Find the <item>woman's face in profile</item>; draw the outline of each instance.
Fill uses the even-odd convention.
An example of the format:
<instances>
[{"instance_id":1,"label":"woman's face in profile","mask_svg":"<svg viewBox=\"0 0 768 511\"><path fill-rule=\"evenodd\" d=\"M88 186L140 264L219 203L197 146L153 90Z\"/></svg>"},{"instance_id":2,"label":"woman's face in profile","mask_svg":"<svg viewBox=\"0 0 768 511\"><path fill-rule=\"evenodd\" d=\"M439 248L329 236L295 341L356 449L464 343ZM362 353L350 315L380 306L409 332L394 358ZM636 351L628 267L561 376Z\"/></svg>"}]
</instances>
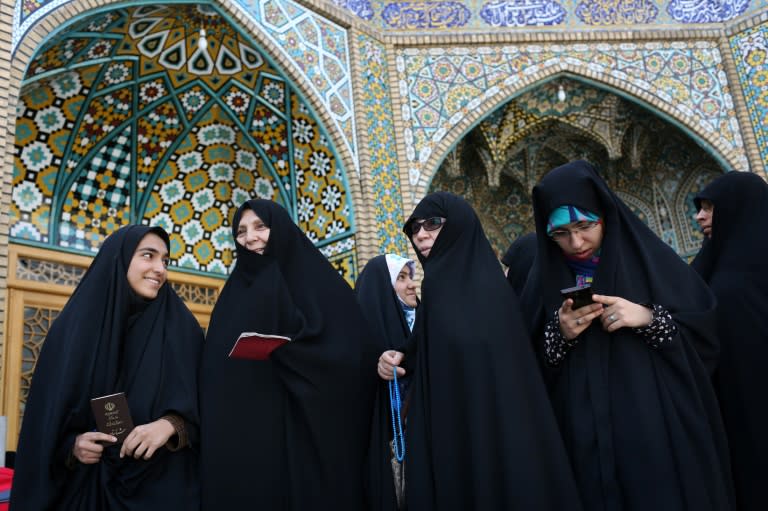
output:
<instances>
[{"instance_id":1,"label":"woman's face in profile","mask_svg":"<svg viewBox=\"0 0 768 511\"><path fill-rule=\"evenodd\" d=\"M260 254L263 254L270 236L270 229L256 214L253 210L246 208L243 212L237 230L236 241L250 251Z\"/></svg>"},{"instance_id":2,"label":"woman's face in profile","mask_svg":"<svg viewBox=\"0 0 768 511\"><path fill-rule=\"evenodd\" d=\"M140 241L133 255L127 271L127 279L130 286L137 295L145 299L154 299L167 279L168 251L165 242L157 235L153 233L148 233Z\"/></svg>"},{"instance_id":3,"label":"woman's face in profile","mask_svg":"<svg viewBox=\"0 0 768 511\"><path fill-rule=\"evenodd\" d=\"M410 271L408 265L405 265L400 271L395 281L394 288L397 295L404 303L410 307L416 307L418 303L418 298L416 292L416 284L411 277Z\"/></svg>"}]
</instances>

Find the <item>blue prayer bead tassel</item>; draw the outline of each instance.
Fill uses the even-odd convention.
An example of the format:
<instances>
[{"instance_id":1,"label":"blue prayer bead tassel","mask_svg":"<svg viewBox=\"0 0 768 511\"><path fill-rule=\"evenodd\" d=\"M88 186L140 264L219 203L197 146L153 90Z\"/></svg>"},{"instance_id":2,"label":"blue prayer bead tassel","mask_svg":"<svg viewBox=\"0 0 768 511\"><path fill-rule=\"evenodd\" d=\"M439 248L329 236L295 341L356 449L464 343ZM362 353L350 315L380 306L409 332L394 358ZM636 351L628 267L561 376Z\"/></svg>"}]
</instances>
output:
<instances>
[{"instance_id":1,"label":"blue prayer bead tassel","mask_svg":"<svg viewBox=\"0 0 768 511\"><path fill-rule=\"evenodd\" d=\"M393 367L394 380L388 382L393 430L393 446L396 459L400 464L404 460L406 447L401 418L401 408L402 404L401 399L400 392L397 380L397 367Z\"/></svg>"}]
</instances>

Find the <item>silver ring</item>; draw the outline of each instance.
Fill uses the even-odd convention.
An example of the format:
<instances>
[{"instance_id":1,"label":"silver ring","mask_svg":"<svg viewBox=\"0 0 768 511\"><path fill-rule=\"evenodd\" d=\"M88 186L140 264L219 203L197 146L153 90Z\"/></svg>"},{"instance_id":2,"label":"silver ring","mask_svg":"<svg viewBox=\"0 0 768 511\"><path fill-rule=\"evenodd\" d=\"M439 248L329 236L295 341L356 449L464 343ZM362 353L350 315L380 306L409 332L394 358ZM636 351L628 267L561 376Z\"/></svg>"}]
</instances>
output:
<instances>
[{"instance_id":1,"label":"silver ring","mask_svg":"<svg viewBox=\"0 0 768 511\"><path fill-rule=\"evenodd\" d=\"M581 325L582 321L581 318L579 318L576 320L576 324L578 325Z\"/></svg>"},{"instance_id":2,"label":"silver ring","mask_svg":"<svg viewBox=\"0 0 768 511\"><path fill-rule=\"evenodd\" d=\"M608 318L611 322L615 322L617 319L615 315L613 314L611 314Z\"/></svg>"}]
</instances>

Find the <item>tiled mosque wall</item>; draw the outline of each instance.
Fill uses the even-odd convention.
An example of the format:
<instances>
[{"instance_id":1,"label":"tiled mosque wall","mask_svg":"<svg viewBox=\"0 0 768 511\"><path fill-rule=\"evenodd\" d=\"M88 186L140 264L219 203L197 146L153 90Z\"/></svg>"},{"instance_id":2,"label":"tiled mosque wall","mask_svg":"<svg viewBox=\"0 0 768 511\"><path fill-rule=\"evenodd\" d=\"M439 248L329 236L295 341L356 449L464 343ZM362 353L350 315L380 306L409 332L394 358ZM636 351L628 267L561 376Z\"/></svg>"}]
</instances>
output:
<instances>
[{"instance_id":1,"label":"tiled mosque wall","mask_svg":"<svg viewBox=\"0 0 768 511\"><path fill-rule=\"evenodd\" d=\"M555 27L567 29L577 29L633 25L671 25L724 22L745 14L756 12L765 7L767 2L760 0L726 0L706 2L683 0L654 1L650 0L633 1L619 0L602 1L586 0L477 0L407 1L364 0L333 0L333 3L380 29L399 31L483 30L488 31L511 28L532 27Z\"/></svg>"},{"instance_id":2,"label":"tiled mosque wall","mask_svg":"<svg viewBox=\"0 0 768 511\"><path fill-rule=\"evenodd\" d=\"M479 159L461 167L464 177L447 179L438 169L464 159L454 148L477 139L476 127L493 123L503 106L525 98L526 136L542 136L541 120L560 117L559 137L568 128L607 152L603 160L615 163L626 135L606 120L614 108L594 98L617 98L663 119L698 157L709 156L708 168L764 171L767 155L765 125L766 0L718 0L696 11L690 2L507 2L503 1L427 2L236 0L231 2L107 9L108 1L101 0L102 12L93 15L90 3L56 0L49 2L17 2L9 43L16 67L23 66L27 72L18 106L13 102L12 182L2 199L10 211L10 238L91 254L106 233L125 221L158 222L174 232L174 259L180 268L223 276L233 264L227 224L233 208L245 195L271 197L285 205L298 223L351 282L361 262L380 251L404 251L409 247L400 230L402 219L422 195L442 182L453 188L477 179ZM695 245L679 226L667 230L657 210L663 203L650 201L648 218L682 255ZM522 218L490 230L500 247L527 224ZM583 84L586 95L573 88L565 105L550 101L563 84ZM655 195L663 196L663 180L680 180L673 166L661 172ZM661 35L632 37L634 25L658 28ZM506 170L495 168L499 181L526 191ZM198 28L206 28L209 47L203 52L198 45ZM77 18L76 24L56 33L56 27ZM589 30L619 29L613 36Z\"/></svg>"},{"instance_id":3,"label":"tiled mosque wall","mask_svg":"<svg viewBox=\"0 0 768 511\"><path fill-rule=\"evenodd\" d=\"M237 206L250 196L273 199L285 206L312 241L316 243L350 282L356 273L354 213L345 173L326 132L300 94L263 53L210 6L172 6L118 9L86 18L60 36L49 40L30 64L16 111L17 117L10 232L12 239L88 253L95 253L104 237L124 223L137 222L160 225L171 233L171 257L177 267L223 276L232 268L234 251L230 223ZM199 45L198 26L206 26L208 45Z\"/></svg>"},{"instance_id":4,"label":"tiled mosque wall","mask_svg":"<svg viewBox=\"0 0 768 511\"><path fill-rule=\"evenodd\" d=\"M568 81L565 85L566 100L561 102L552 90L551 106L561 104L562 115L556 116L541 107L547 100L535 100L536 92L522 94L490 115L469 134L443 164L430 184L430 190L448 190L466 197L478 212L490 241L500 256L519 235L534 231L531 189L541 176L554 167L575 159L587 159L596 165L610 186L643 221L683 257L690 257L697 252L703 240L695 221L694 195L723 171L716 161L699 148L679 129L645 109L603 91ZM612 138L597 136L601 133L614 134ZM604 130L594 128L600 122L604 123ZM465 171L455 171L457 164Z\"/></svg>"}]
</instances>

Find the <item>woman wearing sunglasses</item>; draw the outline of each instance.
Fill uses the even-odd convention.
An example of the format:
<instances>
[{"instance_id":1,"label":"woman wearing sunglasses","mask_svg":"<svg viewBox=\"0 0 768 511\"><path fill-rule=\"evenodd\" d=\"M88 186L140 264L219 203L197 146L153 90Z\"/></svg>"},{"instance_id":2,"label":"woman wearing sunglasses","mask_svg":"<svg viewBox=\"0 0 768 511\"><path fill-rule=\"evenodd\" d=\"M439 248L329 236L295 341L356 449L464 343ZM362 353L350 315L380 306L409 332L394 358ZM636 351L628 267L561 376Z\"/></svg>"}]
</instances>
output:
<instances>
[{"instance_id":1,"label":"woman wearing sunglasses","mask_svg":"<svg viewBox=\"0 0 768 511\"><path fill-rule=\"evenodd\" d=\"M709 377L716 361L717 340L714 336L714 298L700 278L616 196L588 162L576 161L551 170L533 190L533 205L538 238L537 259L522 298L537 348L541 351L550 394L586 510L727 510L732 508L728 454L718 407ZM560 290L577 285L592 285L591 303L577 308L571 298L564 299Z\"/></svg>"},{"instance_id":2,"label":"woman wearing sunglasses","mask_svg":"<svg viewBox=\"0 0 768 511\"><path fill-rule=\"evenodd\" d=\"M422 300L411 339L404 353L390 352L391 358L380 357L379 376L391 380L393 365L408 364L397 368L398 375L411 375L405 448L407 509L448 511L473 509L492 510L530 509L534 510L580 509L575 483L520 313L517 297L505 280L496 257L471 206L460 197L440 191L426 196L403 226L424 268Z\"/></svg>"}]
</instances>

